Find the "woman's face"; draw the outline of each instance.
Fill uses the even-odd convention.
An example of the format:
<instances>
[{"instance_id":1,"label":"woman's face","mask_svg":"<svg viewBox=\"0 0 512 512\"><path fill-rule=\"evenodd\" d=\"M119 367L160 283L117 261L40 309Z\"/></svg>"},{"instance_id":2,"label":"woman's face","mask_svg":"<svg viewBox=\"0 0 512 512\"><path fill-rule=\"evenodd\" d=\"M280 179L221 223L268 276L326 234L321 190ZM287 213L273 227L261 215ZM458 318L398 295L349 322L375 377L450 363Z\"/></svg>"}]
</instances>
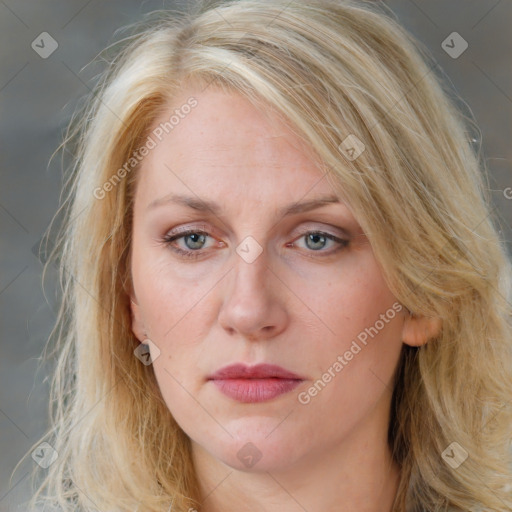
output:
<instances>
[{"instance_id":1,"label":"woman's face","mask_svg":"<svg viewBox=\"0 0 512 512\"><path fill-rule=\"evenodd\" d=\"M135 199L131 268L134 293L132 297L133 331L141 341L148 337L152 341L155 374L164 400L175 419L192 441L194 447L234 468L277 471L336 451L358 436L386 441L393 373L399 359L404 314L385 282L368 241L347 205L329 200L335 194L302 141L274 116L267 117L241 96L209 87L203 92L184 92L154 127L160 126L193 95L198 103L169 130L143 160ZM240 368L222 373L218 371L232 365L277 365L283 370L261 367L259 372Z\"/></svg>"}]
</instances>

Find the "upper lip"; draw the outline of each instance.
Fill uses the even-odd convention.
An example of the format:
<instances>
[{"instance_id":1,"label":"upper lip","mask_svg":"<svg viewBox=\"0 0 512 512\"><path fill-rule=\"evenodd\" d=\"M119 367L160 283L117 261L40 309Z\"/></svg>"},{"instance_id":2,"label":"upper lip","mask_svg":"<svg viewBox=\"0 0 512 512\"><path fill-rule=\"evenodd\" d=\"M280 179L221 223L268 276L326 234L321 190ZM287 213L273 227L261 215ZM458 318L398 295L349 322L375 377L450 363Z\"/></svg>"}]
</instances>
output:
<instances>
[{"instance_id":1,"label":"upper lip","mask_svg":"<svg viewBox=\"0 0 512 512\"><path fill-rule=\"evenodd\" d=\"M208 377L208 380L235 379L253 379L276 378L287 379L304 380L302 377L277 365L271 364L259 364L251 366L241 363L231 364L220 369Z\"/></svg>"}]
</instances>

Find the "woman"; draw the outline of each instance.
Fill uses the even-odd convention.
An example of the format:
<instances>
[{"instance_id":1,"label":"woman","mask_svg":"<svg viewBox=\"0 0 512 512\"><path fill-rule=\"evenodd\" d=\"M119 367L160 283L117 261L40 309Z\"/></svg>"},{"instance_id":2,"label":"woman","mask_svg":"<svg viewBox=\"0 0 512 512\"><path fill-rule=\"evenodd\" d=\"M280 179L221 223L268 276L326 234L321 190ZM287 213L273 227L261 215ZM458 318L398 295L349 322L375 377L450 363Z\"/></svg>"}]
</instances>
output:
<instances>
[{"instance_id":1,"label":"woman","mask_svg":"<svg viewBox=\"0 0 512 512\"><path fill-rule=\"evenodd\" d=\"M33 502L44 497L64 510L153 511L373 511L511 510L511 379L510 266L493 224L478 159L473 152L462 116L454 107L413 39L373 3L329 1L244 0L217 4L185 18L161 13L127 40L68 136L79 145L66 203L68 219L61 237L64 298L59 321L58 363L52 389L54 428L48 441L57 454Z\"/></svg>"}]
</instances>

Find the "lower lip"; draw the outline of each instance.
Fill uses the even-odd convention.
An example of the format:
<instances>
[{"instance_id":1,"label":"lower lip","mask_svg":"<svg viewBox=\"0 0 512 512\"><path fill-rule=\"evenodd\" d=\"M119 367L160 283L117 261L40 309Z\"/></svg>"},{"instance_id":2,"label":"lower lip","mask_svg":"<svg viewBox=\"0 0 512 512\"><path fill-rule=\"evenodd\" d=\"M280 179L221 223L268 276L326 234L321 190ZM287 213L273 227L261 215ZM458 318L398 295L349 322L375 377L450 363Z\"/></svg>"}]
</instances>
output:
<instances>
[{"instance_id":1,"label":"lower lip","mask_svg":"<svg viewBox=\"0 0 512 512\"><path fill-rule=\"evenodd\" d=\"M252 403L268 401L282 394L290 392L300 384L303 380L291 379L267 378L261 379L221 379L212 381L222 393L231 398L240 402L247 403Z\"/></svg>"}]
</instances>

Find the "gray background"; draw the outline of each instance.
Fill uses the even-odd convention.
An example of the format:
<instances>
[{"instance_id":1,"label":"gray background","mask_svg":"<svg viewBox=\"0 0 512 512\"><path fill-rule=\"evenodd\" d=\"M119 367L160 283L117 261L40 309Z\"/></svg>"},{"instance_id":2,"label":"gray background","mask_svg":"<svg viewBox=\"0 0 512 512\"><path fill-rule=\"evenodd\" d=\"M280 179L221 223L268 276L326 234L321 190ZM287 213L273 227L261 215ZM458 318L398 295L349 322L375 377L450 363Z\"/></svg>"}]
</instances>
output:
<instances>
[{"instance_id":1,"label":"gray background","mask_svg":"<svg viewBox=\"0 0 512 512\"><path fill-rule=\"evenodd\" d=\"M44 295L41 281L42 263L35 253L37 245L57 208L62 179L60 157L49 160L62 138L62 133L78 100L92 87L98 68L94 65L84 68L112 39L115 30L140 18L143 13L177 4L167 2L48 0L0 0L1 67L0 82L1 177L0 198L0 313L1 317L0 400L0 511L24 510L19 504L27 499L28 470L34 463L29 457L9 480L17 462L45 430L47 417L47 368L38 369L38 358L55 319L56 303L55 286L57 271L50 267ZM482 132L484 155L490 169L495 212L500 218L502 236L512 253L512 200L505 199L504 190L512 185L511 159L512 89L511 61L512 49L512 2L505 0L472 0L432 1L392 0L387 2L404 26L427 46L459 95L473 113ZM470 44L468 48L459 58L453 59L441 48L441 43L455 30ZM41 58L30 45L42 32L48 32L58 43L58 49L46 59Z\"/></svg>"}]
</instances>

